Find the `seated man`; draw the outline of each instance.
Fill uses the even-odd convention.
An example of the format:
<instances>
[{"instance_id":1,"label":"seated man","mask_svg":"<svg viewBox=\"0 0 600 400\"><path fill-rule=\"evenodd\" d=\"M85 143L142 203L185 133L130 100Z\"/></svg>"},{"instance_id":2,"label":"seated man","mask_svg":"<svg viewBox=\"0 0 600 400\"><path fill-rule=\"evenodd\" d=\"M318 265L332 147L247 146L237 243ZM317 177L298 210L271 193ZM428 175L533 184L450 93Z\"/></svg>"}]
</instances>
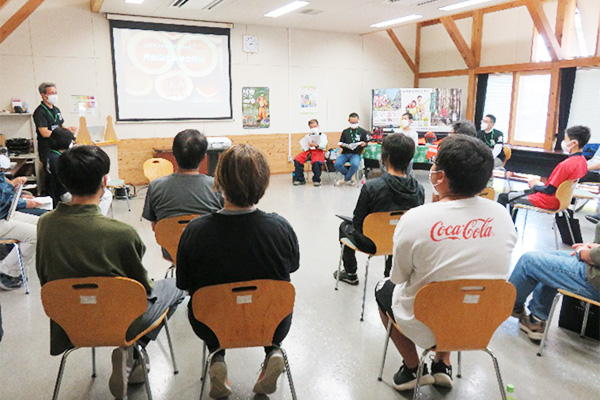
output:
<instances>
[{"instance_id":1,"label":"seated man","mask_svg":"<svg viewBox=\"0 0 600 400\"><path fill-rule=\"evenodd\" d=\"M496 116L489 114L483 118L481 125L481 131L477 132L477 138L483 141L492 151L494 158L494 167L497 168L502 166L504 161L504 155L503 148L504 140L502 132L494 128L496 121Z\"/></svg>"},{"instance_id":2,"label":"seated man","mask_svg":"<svg viewBox=\"0 0 600 400\"><path fill-rule=\"evenodd\" d=\"M177 253L177 287L192 294L201 287L227 283L263 279L290 281L290 274L299 269L299 249L297 237L291 225L282 217L273 213L265 213L255 207L264 194L270 180L270 171L265 155L247 144L233 146L222 155L216 174L216 186L223 193L225 201L224 209L191 221L182 236ZM266 355L262 370L253 390L256 394L270 394L276 391L277 379L284 370L282 354L275 347L265 347ZM212 361L209 372L211 387L209 396L215 399L225 397L231 394L224 351L216 354ZM209 328L194 318L190 300L189 305L189 320L196 335L204 341L211 353L219 348L218 338ZM274 334L273 343L280 344L286 336L291 326L291 314L280 323Z\"/></svg>"},{"instance_id":3,"label":"seated man","mask_svg":"<svg viewBox=\"0 0 600 400\"><path fill-rule=\"evenodd\" d=\"M555 194L560 184L568 180L577 180L583 177L587 172L587 163L585 158L582 154L582 149L586 145L590 138L590 132L589 128L581 126L574 126L567 129L565 133L565 138L561 144L563 151L570 154L568 158L557 165L554 169L545 185L538 180L530 180L529 183L530 190L524 191L514 191L507 193L503 193L498 196L498 202L504 206L510 205L513 221L517 220L516 219L518 209L513 209L512 204L516 203L521 204L531 205L542 209L555 210L559 208L560 204Z\"/></svg>"},{"instance_id":4,"label":"seated man","mask_svg":"<svg viewBox=\"0 0 600 400\"><path fill-rule=\"evenodd\" d=\"M492 173L493 159L491 151L478 139L464 135L453 135L443 140L430 174L430 183L439 191L440 201L409 210L400 220L394 234L394 263L390 279L385 279L378 284L375 295L384 327L388 324L388 315L392 317L402 331L392 330L392 340L403 357L403 364L393 378L393 386L400 391L415 388L419 357L414 344L422 348L432 348L435 344L435 338L429 328L414 317L414 298L421 287L433 282L464 279L506 279L510 269L511 252L516 241L516 232L509 215L504 208L489 200L477 196L484 188ZM421 383L452 387L452 372L449 353L437 352L431 366L431 376L425 364Z\"/></svg>"},{"instance_id":5,"label":"seated man","mask_svg":"<svg viewBox=\"0 0 600 400\"><path fill-rule=\"evenodd\" d=\"M344 184L355 184L354 175L359 167L362 152L368 141L368 132L359 127L359 115L352 112L349 116L350 127L344 130L341 135L338 145L341 149L341 153L337 158L335 162L335 167L344 177L336 182L335 185L338 186ZM344 165L349 162L351 167L349 169Z\"/></svg>"},{"instance_id":6,"label":"seated man","mask_svg":"<svg viewBox=\"0 0 600 400\"><path fill-rule=\"evenodd\" d=\"M367 215L375 212L405 210L422 205L424 201L424 188L413 176L407 174L407 169L414 154L414 142L411 138L403 134L394 134L386 136L382 145L381 161L387 170L382 177L367 181L363 187L356 205L352 222L344 221L340 224L339 233L340 238L348 237L361 251L372 252L376 251L374 243L363 234L363 223ZM344 269L340 272L340 280L352 285L358 285L357 264L354 250L344 245L343 256ZM389 256L386 260L385 276L389 276L393 258ZM337 279L337 270L333 277Z\"/></svg>"},{"instance_id":7,"label":"seated man","mask_svg":"<svg viewBox=\"0 0 600 400\"><path fill-rule=\"evenodd\" d=\"M152 283L142 263L145 247L134 228L119 221L103 216L98 205L105 190L111 160L99 146L75 146L61 155L58 164L58 177L72 196L71 204L60 203L56 209L40 218L38 229L36 268L42 286L47 282L60 279L90 277L126 277L140 282L147 290L148 306L146 312L133 322L125 336L130 340L149 327L168 309L170 318L184 297L184 293L175 287L175 279L167 279ZM134 365L133 348L116 348L112 354L113 371L109 381L110 392L118 399L126 399L128 383L144 383L143 369L140 363ZM73 346L60 326L51 321L51 355L59 355ZM158 336L159 326L138 341L144 347Z\"/></svg>"},{"instance_id":8,"label":"seated man","mask_svg":"<svg viewBox=\"0 0 600 400\"><path fill-rule=\"evenodd\" d=\"M297 155L294 161L295 168L293 185L304 185L306 182L304 176L304 165L307 161L311 161L313 173L313 182L314 186L321 186L321 179L322 167L325 162L324 152L328 142L326 134L320 132L318 120L312 118L308 123L311 132L305 136L300 142L303 151Z\"/></svg>"},{"instance_id":9,"label":"seated man","mask_svg":"<svg viewBox=\"0 0 600 400\"><path fill-rule=\"evenodd\" d=\"M596 225L594 243L574 244L574 252L563 251L549 252L534 251L524 254L517 263L511 275L509 281L517 288L517 294L513 316L519 319L519 326L527 334L530 339L538 341L542 339L553 300L559 288L600 302L600 225ZM528 306L530 314L526 314L524 305L527 298L533 292L533 296Z\"/></svg>"},{"instance_id":10,"label":"seated man","mask_svg":"<svg viewBox=\"0 0 600 400\"><path fill-rule=\"evenodd\" d=\"M477 133L475 126L471 121L465 120L461 120L453 123L451 127L450 135L455 134L461 134L476 137Z\"/></svg>"},{"instance_id":11,"label":"seated man","mask_svg":"<svg viewBox=\"0 0 600 400\"><path fill-rule=\"evenodd\" d=\"M178 133L173 141L173 153L178 165L177 171L173 174L156 179L149 184L142 216L147 220L151 221L153 229L159 220L170 217L191 214L207 214L222 208L223 202L222 196L213 190L214 178L203 174L198 171L199 166L206 154L208 143L205 137L198 130L188 129ZM170 257L164 250L164 255Z\"/></svg>"}]
</instances>

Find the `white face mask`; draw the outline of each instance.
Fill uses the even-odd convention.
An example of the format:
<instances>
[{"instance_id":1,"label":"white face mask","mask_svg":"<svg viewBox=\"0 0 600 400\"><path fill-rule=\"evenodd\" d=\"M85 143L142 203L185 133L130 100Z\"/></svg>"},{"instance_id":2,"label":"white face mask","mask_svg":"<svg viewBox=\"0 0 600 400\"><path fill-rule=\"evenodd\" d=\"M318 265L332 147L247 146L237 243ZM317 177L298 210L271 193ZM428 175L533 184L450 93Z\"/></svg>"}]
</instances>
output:
<instances>
[{"instance_id":1,"label":"white face mask","mask_svg":"<svg viewBox=\"0 0 600 400\"><path fill-rule=\"evenodd\" d=\"M561 149L566 153L570 153L570 152L574 146L575 145L571 145L567 142L563 140L561 143Z\"/></svg>"},{"instance_id":2,"label":"white face mask","mask_svg":"<svg viewBox=\"0 0 600 400\"><path fill-rule=\"evenodd\" d=\"M56 94L52 94L54 95L48 95L47 98L49 103L53 105L55 105L58 101L58 95Z\"/></svg>"},{"instance_id":3,"label":"white face mask","mask_svg":"<svg viewBox=\"0 0 600 400\"><path fill-rule=\"evenodd\" d=\"M439 184L439 183L434 184L431 180L432 174L439 172L441 171L432 171L430 168L429 175L429 182L433 191L434 195L439 196L439 193L436 188Z\"/></svg>"},{"instance_id":4,"label":"white face mask","mask_svg":"<svg viewBox=\"0 0 600 400\"><path fill-rule=\"evenodd\" d=\"M356 129L360 126L359 125L358 123L351 123L350 126L350 128L355 129Z\"/></svg>"},{"instance_id":5,"label":"white face mask","mask_svg":"<svg viewBox=\"0 0 600 400\"><path fill-rule=\"evenodd\" d=\"M320 131L318 127L314 127L316 128L311 128L310 131L311 134L315 135L320 133Z\"/></svg>"},{"instance_id":6,"label":"white face mask","mask_svg":"<svg viewBox=\"0 0 600 400\"><path fill-rule=\"evenodd\" d=\"M402 119L401 122L402 127L405 128L409 126L410 124L410 120L408 119Z\"/></svg>"},{"instance_id":7,"label":"white face mask","mask_svg":"<svg viewBox=\"0 0 600 400\"><path fill-rule=\"evenodd\" d=\"M481 124L481 128L484 132L485 131L488 129L488 124L484 122L482 122Z\"/></svg>"}]
</instances>

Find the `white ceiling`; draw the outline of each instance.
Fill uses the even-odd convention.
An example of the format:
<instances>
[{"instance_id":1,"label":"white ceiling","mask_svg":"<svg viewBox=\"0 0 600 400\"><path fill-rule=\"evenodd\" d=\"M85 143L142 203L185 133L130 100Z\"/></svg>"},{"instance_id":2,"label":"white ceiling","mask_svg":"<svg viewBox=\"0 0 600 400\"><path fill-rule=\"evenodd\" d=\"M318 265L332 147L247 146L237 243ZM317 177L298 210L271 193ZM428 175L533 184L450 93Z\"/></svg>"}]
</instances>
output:
<instances>
[{"instance_id":1,"label":"white ceiling","mask_svg":"<svg viewBox=\"0 0 600 400\"><path fill-rule=\"evenodd\" d=\"M344 32L360 34L377 31L369 25L379 22L412 14L419 14L424 16L423 20L468 10L468 8L450 12L439 11L439 7L456 3L462 0L391 0L336 0L308 0L310 4L296 11L277 18L264 17L264 14L290 2L292 0L226 0L219 6L209 11L201 9L214 0L190 0L181 8L169 7L174 0L146 0L140 5L125 3L125 0L105 0L100 12L155 17L221 22L302 29L318 31ZM509 1L507 0L492 0L487 3L470 8L479 8ZM318 10L323 12L316 15L302 14L308 10Z\"/></svg>"}]
</instances>

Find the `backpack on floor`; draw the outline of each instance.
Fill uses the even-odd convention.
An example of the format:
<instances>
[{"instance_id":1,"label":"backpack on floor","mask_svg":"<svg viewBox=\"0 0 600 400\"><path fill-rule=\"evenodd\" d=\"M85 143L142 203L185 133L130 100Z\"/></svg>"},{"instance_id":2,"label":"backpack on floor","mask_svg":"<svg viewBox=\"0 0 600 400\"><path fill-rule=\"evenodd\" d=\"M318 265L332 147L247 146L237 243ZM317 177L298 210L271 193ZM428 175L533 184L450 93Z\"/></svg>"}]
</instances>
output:
<instances>
[{"instance_id":1,"label":"backpack on floor","mask_svg":"<svg viewBox=\"0 0 600 400\"><path fill-rule=\"evenodd\" d=\"M581 233L579 220L575 218L572 210L567 209L568 216L569 217L565 216L565 212L560 213L555 215L556 224L560 233L561 239L564 244L571 245L575 243L581 243L583 242ZM575 242L573 243L570 232L572 232ZM568 229L570 224L571 231Z\"/></svg>"}]
</instances>

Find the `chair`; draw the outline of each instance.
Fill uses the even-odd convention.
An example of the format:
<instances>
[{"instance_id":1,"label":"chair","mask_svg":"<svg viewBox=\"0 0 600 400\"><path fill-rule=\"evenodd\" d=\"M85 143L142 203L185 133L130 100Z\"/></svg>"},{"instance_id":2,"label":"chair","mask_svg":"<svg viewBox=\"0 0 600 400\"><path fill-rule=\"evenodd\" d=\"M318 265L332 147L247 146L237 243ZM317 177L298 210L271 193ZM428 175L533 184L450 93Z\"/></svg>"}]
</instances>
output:
<instances>
[{"instance_id":1,"label":"chair","mask_svg":"<svg viewBox=\"0 0 600 400\"><path fill-rule=\"evenodd\" d=\"M185 215L166 218L158 221L154 227L155 237L158 244L169 253L171 260L169 260L172 264L166 272L165 279L168 275L170 271L173 278L176 265L176 260L179 241L183 232L189 223L194 219L200 216L199 214L191 214L189 215Z\"/></svg>"},{"instance_id":2,"label":"chair","mask_svg":"<svg viewBox=\"0 0 600 400\"><path fill-rule=\"evenodd\" d=\"M29 294L28 283L28 278L25 271L21 253L20 248L20 241L13 239L0 239L0 245L10 245L14 246L18 259L20 269L21 277L22 278L25 290L25 294Z\"/></svg>"},{"instance_id":3,"label":"chair","mask_svg":"<svg viewBox=\"0 0 600 400\"><path fill-rule=\"evenodd\" d=\"M514 286L505 280L452 280L454 281L435 282L422 287L416 295L414 306L415 317L429 327L435 336L436 347L424 350L420 359L413 399L417 399L419 395L420 380L427 354L432 351L449 352L458 350L458 364L457 377L461 378L461 351L482 350L491 356L494 366L502 399L507 400L497 360L493 353L487 348L493 334L500 325L511 315L516 297L516 290ZM392 326L399 330L398 326L389 318L382 362L378 378L381 382Z\"/></svg>"},{"instance_id":4,"label":"chair","mask_svg":"<svg viewBox=\"0 0 600 400\"><path fill-rule=\"evenodd\" d=\"M489 199L493 201L495 201L495 191L494 189L490 187L486 187L483 191L478 194L478 196Z\"/></svg>"},{"instance_id":5,"label":"chair","mask_svg":"<svg viewBox=\"0 0 600 400\"><path fill-rule=\"evenodd\" d=\"M508 177L508 171L505 167L508 161L511 157L512 156L512 152L511 148L507 145L503 145L503 150L505 158L501 167L496 168L496 169L504 172L504 178L508 185L509 190L510 192L511 188L510 180Z\"/></svg>"},{"instance_id":6,"label":"chair","mask_svg":"<svg viewBox=\"0 0 600 400\"><path fill-rule=\"evenodd\" d=\"M145 386L148 398L152 399L147 370L145 352L136 340L164 323L175 374L178 373L166 316L168 310L150 327L128 342L126 338L126 332L132 322L146 311L147 305L146 291L142 284L132 279L119 277L90 277L55 280L47 283L41 289L42 303L47 316L63 328L74 347L63 353L54 391L53 400L58 398L62 378L68 355L78 348L92 347L92 377L96 377L95 347L117 347L132 346L139 355L145 375Z\"/></svg>"},{"instance_id":7,"label":"chair","mask_svg":"<svg viewBox=\"0 0 600 400\"><path fill-rule=\"evenodd\" d=\"M562 296L567 296L572 297L581 301L585 302L585 306L584 317L582 323L582 327L580 333L580 337L584 337L585 335L591 305L600 306L600 302L572 293L562 289L558 289L558 292L554 298L548 319L546 323L546 328L544 332L543 336L538 349L537 355L541 357L547 341L548 332L550 328L552 320L553 315L559 299Z\"/></svg>"},{"instance_id":8,"label":"chair","mask_svg":"<svg viewBox=\"0 0 600 400\"><path fill-rule=\"evenodd\" d=\"M312 171L312 162L311 160L307 160L304 165L304 171L306 174L306 181L310 180L310 175ZM322 163L321 170L325 172L327 173L321 176L326 175L328 181L330 182L331 180L328 170L327 165L327 160L326 160Z\"/></svg>"},{"instance_id":9,"label":"chair","mask_svg":"<svg viewBox=\"0 0 600 400\"><path fill-rule=\"evenodd\" d=\"M371 257L380 255L389 256L393 255L393 234L397 224L400 219L406 212L405 210L397 211L379 212L368 214L363 223L363 235L370 239L376 245L376 252L372 254L361 251L349 238L343 238L339 240L342 245L338 266L338 270L335 290L338 290L339 282L339 278L341 271L344 247L346 246L354 250L367 254L368 256L365 268L365 274L361 315L360 321L364 321L364 310L365 306L368 271Z\"/></svg>"},{"instance_id":10,"label":"chair","mask_svg":"<svg viewBox=\"0 0 600 400\"><path fill-rule=\"evenodd\" d=\"M174 169L172 164L169 160L162 158L150 158L143 163L143 169L144 175L150 182L158 178L168 175L172 174Z\"/></svg>"},{"instance_id":11,"label":"chair","mask_svg":"<svg viewBox=\"0 0 600 400\"><path fill-rule=\"evenodd\" d=\"M192 297L192 310L195 319L209 327L214 333L218 339L220 348L212 352L206 357L206 346L203 353L203 368L200 400L203 396L207 374L212 359L217 352L226 349L273 346L278 347L284 358L289 385L293 400L297 399L286 351L281 347L272 343L275 331L282 320L292 313L294 307L295 293L294 287L290 282L271 280L254 280L244 282L230 283L203 287L195 291Z\"/></svg>"},{"instance_id":12,"label":"chair","mask_svg":"<svg viewBox=\"0 0 600 400\"><path fill-rule=\"evenodd\" d=\"M129 194L128 194L125 182L123 179L112 179L107 182L107 187L113 192L113 196L114 196L116 189L124 189L126 201L127 201L128 211L131 211L130 203L129 198ZM110 207L111 213L111 217L114 217L113 208L113 204L111 203Z\"/></svg>"},{"instance_id":13,"label":"chair","mask_svg":"<svg viewBox=\"0 0 600 400\"><path fill-rule=\"evenodd\" d=\"M556 210L551 210L540 208L530 205L520 204L516 203L512 204L513 208L513 214L518 209L525 209L526 211L523 229L523 237L525 231L527 220L528 211L530 210L551 215L555 215L562 212L568 220L570 217L569 213L566 211L571 203L573 196L575 186L577 182L576 180L567 180L560 184L555 194L560 204L559 208ZM554 219L553 225L555 236L556 246L557 250L559 247L557 233L558 228L556 224L556 219ZM570 223L567 223L573 244L575 242L574 236L571 228ZM514 214L513 219L514 221Z\"/></svg>"}]
</instances>

